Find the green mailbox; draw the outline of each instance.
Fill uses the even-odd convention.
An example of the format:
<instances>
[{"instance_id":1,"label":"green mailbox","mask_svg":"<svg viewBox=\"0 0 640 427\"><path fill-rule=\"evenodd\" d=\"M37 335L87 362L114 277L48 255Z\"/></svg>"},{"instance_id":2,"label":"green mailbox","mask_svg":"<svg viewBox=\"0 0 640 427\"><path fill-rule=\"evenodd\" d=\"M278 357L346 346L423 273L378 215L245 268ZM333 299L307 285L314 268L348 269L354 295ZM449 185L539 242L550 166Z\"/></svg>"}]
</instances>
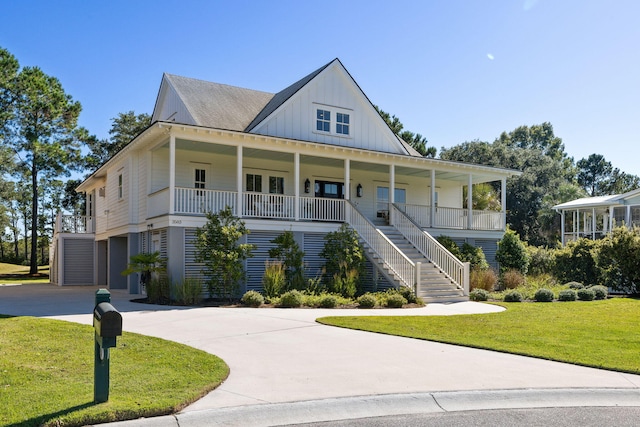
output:
<instances>
[{"instance_id":1,"label":"green mailbox","mask_svg":"<svg viewBox=\"0 0 640 427\"><path fill-rule=\"evenodd\" d=\"M93 321L95 342L94 363L94 402L107 402L109 394L109 382L110 360L109 349L116 346L116 337L122 335L122 316L110 302L110 292L105 289L101 289L96 292L95 303L95 307L93 313Z\"/></svg>"}]
</instances>

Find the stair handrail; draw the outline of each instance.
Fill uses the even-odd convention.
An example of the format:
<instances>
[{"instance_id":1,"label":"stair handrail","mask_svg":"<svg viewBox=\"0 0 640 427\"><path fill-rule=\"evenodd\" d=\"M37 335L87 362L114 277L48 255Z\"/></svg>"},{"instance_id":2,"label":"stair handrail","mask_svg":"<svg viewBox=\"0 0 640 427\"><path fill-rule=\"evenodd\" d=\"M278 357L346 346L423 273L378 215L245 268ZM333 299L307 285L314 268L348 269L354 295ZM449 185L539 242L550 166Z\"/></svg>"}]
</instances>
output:
<instances>
[{"instance_id":1,"label":"stair handrail","mask_svg":"<svg viewBox=\"0 0 640 427\"><path fill-rule=\"evenodd\" d=\"M465 295L469 295L469 278L470 264L461 261L456 257L426 231L421 228L417 223L394 204L391 204L392 213L391 211L392 224L407 240L415 246L418 251L430 261L458 287Z\"/></svg>"},{"instance_id":2,"label":"stair handrail","mask_svg":"<svg viewBox=\"0 0 640 427\"><path fill-rule=\"evenodd\" d=\"M381 231L348 200L346 206L346 219L349 225L354 229L370 248L396 276L403 285L408 287L415 292L418 270L416 264L412 261Z\"/></svg>"}]
</instances>

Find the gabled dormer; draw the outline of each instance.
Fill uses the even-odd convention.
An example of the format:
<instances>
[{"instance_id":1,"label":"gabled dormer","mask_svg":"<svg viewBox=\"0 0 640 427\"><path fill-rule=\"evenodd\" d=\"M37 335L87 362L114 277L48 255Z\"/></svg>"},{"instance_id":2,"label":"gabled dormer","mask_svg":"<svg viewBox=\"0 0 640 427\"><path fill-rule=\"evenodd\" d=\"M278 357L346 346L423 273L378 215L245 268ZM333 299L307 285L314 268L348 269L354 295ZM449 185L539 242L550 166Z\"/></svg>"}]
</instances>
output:
<instances>
[{"instance_id":1,"label":"gabled dormer","mask_svg":"<svg viewBox=\"0 0 640 427\"><path fill-rule=\"evenodd\" d=\"M277 94L246 130L252 133L330 144L398 154L416 154L402 143L393 133L382 119L369 100L339 60L335 59Z\"/></svg>"}]
</instances>

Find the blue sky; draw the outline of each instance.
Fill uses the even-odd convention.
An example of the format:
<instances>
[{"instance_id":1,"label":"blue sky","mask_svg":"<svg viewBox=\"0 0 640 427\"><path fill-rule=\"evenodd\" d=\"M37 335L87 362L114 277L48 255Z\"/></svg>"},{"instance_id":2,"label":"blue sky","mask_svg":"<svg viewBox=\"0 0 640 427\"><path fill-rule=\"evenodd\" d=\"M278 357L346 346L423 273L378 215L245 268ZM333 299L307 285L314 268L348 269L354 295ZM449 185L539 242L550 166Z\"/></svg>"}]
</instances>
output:
<instances>
[{"instance_id":1,"label":"blue sky","mask_svg":"<svg viewBox=\"0 0 640 427\"><path fill-rule=\"evenodd\" d=\"M67 93L84 106L79 123L101 138L107 137L112 118L122 111L152 112L162 73L166 72L275 93L338 56L373 103L400 118L406 129L423 134L438 149L477 139L493 141L501 132L549 121L575 161L597 152L625 172L640 175L640 31L640 2L636 0L550 0L332 1L161 1L6 1L1 1L0 45L16 56L21 65L38 66L61 81Z\"/></svg>"}]
</instances>

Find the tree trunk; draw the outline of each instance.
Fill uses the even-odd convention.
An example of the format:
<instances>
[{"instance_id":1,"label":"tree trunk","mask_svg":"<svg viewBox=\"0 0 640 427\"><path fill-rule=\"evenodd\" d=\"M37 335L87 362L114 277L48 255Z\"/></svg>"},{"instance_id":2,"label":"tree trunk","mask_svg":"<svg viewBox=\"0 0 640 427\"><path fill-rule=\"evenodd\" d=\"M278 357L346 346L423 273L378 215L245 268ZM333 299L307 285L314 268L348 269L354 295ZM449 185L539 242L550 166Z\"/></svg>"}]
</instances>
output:
<instances>
[{"instance_id":1,"label":"tree trunk","mask_svg":"<svg viewBox=\"0 0 640 427\"><path fill-rule=\"evenodd\" d=\"M30 275L34 275L38 273L37 253L38 231L38 200L37 163L35 156L34 156L31 173L32 175L32 189L33 193L32 198L32 213L31 236L31 242Z\"/></svg>"}]
</instances>

